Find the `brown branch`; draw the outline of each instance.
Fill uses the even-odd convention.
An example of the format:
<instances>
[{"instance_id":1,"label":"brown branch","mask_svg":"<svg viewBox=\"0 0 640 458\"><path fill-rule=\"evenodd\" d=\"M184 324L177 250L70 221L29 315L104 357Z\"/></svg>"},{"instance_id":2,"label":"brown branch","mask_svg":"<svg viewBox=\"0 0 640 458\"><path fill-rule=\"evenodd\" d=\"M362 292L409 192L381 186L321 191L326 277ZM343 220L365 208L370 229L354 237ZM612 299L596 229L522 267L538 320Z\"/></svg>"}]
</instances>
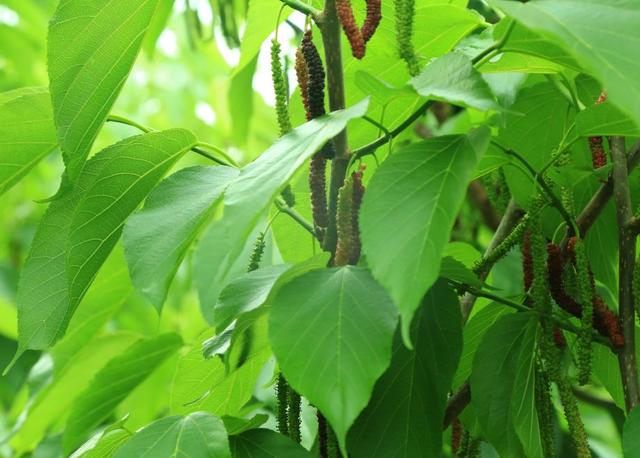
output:
<instances>
[{"instance_id":1,"label":"brown branch","mask_svg":"<svg viewBox=\"0 0 640 458\"><path fill-rule=\"evenodd\" d=\"M577 218L576 222L583 239L587 232L595 222L613 194L613 178L611 176L598 190L591 199ZM627 156L627 166L629 173L637 166L640 161L640 139L630 149ZM563 249L565 248L569 237L575 234L570 230L567 236L562 243Z\"/></svg>"},{"instance_id":2,"label":"brown branch","mask_svg":"<svg viewBox=\"0 0 640 458\"><path fill-rule=\"evenodd\" d=\"M631 199L628 181L628 168L624 145L624 137L610 137L610 146L613 163L613 171L611 177L613 181L613 193L616 209L616 216L618 228L619 254L619 278L618 293L619 315L622 326L625 343L618 356L626 407L628 412L640 403L640 387L638 383L637 364L635 352L635 319L633 295L633 272L635 261L635 251L636 235L628 229L628 225L632 218Z\"/></svg>"},{"instance_id":3,"label":"brown branch","mask_svg":"<svg viewBox=\"0 0 640 458\"><path fill-rule=\"evenodd\" d=\"M345 108L345 91L340 39L341 30L337 15L335 0L326 0L323 11L320 16L318 22L321 31L324 48L328 88L329 105L331 112ZM331 178L329 188L329 222L324 244L324 249L333 253L335 249L337 240L337 226L336 221L338 192L344 182L349 162L349 158L347 133L346 128L333 139L335 151L335 156L332 161L331 170Z\"/></svg>"},{"instance_id":4,"label":"brown branch","mask_svg":"<svg viewBox=\"0 0 640 458\"><path fill-rule=\"evenodd\" d=\"M458 391L449 398L445 411L443 423L443 429L447 429L456 417L457 418L471 401L471 390L469 382L465 381L458 390Z\"/></svg>"}]
</instances>

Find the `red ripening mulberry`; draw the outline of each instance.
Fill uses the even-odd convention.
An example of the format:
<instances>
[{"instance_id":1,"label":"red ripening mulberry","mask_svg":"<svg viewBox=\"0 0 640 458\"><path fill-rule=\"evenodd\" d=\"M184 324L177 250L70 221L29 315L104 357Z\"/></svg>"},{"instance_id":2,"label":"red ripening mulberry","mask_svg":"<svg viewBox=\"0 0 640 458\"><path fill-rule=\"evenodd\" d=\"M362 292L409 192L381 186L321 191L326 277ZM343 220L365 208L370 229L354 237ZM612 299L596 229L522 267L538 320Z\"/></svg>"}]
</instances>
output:
<instances>
[{"instance_id":1,"label":"red ripening mulberry","mask_svg":"<svg viewBox=\"0 0 640 458\"><path fill-rule=\"evenodd\" d=\"M352 256L353 246L353 221L352 217L353 213L353 196L354 180L350 177L345 180L343 185L340 189L338 195L338 200L336 221L337 229L337 241L334 260L334 266L343 266L349 263Z\"/></svg>"},{"instance_id":2,"label":"red ripening mulberry","mask_svg":"<svg viewBox=\"0 0 640 458\"><path fill-rule=\"evenodd\" d=\"M366 16L365 21L362 28L362 36L365 44L371 39L375 32L380 22L382 17L381 10L381 0L367 0Z\"/></svg>"},{"instance_id":3,"label":"red ripening mulberry","mask_svg":"<svg viewBox=\"0 0 640 458\"><path fill-rule=\"evenodd\" d=\"M352 174L353 184L352 216L353 245L350 264L356 265L361 255L361 245L359 223L359 212L364 194L365 190L364 186L362 182L362 177L366 167L367 166L363 165L358 170Z\"/></svg>"},{"instance_id":4,"label":"red ripening mulberry","mask_svg":"<svg viewBox=\"0 0 640 458\"><path fill-rule=\"evenodd\" d=\"M603 141L603 137L599 136L593 136L588 139L590 151L591 151L593 168L596 169L603 167L607 164L607 159L604 147ZM607 99L607 95L605 91L602 91L600 95L594 105L599 105L603 103Z\"/></svg>"},{"instance_id":5,"label":"red ripening mulberry","mask_svg":"<svg viewBox=\"0 0 640 458\"><path fill-rule=\"evenodd\" d=\"M593 313L594 327L599 333L608 337L614 347L619 348L624 347L624 337L620 328L618 316L607 306L602 297L597 294L595 288L595 284L592 272L590 272L591 281L591 285L593 292ZM567 248L572 262L575 266L576 261L575 254L576 237L571 237L568 241ZM582 313L580 304L574 301L575 305L570 309L559 303L560 306L573 315L580 318ZM575 306L578 308L577 314L574 310Z\"/></svg>"},{"instance_id":6,"label":"red ripening mulberry","mask_svg":"<svg viewBox=\"0 0 640 458\"><path fill-rule=\"evenodd\" d=\"M298 47L296 53L295 68L298 84L300 88L301 96L305 108L306 116L307 120L311 119L310 115L310 111L308 95L308 85L309 77L307 65L302 51L301 47Z\"/></svg>"},{"instance_id":7,"label":"red ripening mulberry","mask_svg":"<svg viewBox=\"0 0 640 458\"><path fill-rule=\"evenodd\" d=\"M326 114L324 102L325 74L322 61L318 51L312 40L312 34L310 29L305 34L301 43L302 51L306 65L308 74L307 94L308 100L308 104L307 119L313 119Z\"/></svg>"},{"instance_id":8,"label":"red ripening mulberry","mask_svg":"<svg viewBox=\"0 0 640 458\"><path fill-rule=\"evenodd\" d=\"M309 185L310 189L313 219L317 234L320 239L323 239L325 229L328 225L328 216L326 192L326 164L327 160L321 153L316 153L312 158L310 164Z\"/></svg>"},{"instance_id":9,"label":"red ripening mulberry","mask_svg":"<svg viewBox=\"0 0 640 458\"><path fill-rule=\"evenodd\" d=\"M458 418L455 418L452 423L451 440L451 448L453 453L456 455L460 447L463 432L463 428L462 424Z\"/></svg>"},{"instance_id":10,"label":"red ripening mulberry","mask_svg":"<svg viewBox=\"0 0 640 458\"><path fill-rule=\"evenodd\" d=\"M523 237L522 248L523 276L524 288L525 292L529 290L533 282L533 262L531 250L531 234L530 230L526 230Z\"/></svg>"},{"instance_id":11,"label":"red ripening mulberry","mask_svg":"<svg viewBox=\"0 0 640 458\"><path fill-rule=\"evenodd\" d=\"M353 11L349 0L337 0L336 5L337 15L347 38L350 44L353 56L358 59L362 59L365 54L365 41L361 30L356 23Z\"/></svg>"},{"instance_id":12,"label":"red ripening mulberry","mask_svg":"<svg viewBox=\"0 0 640 458\"><path fill-rule=\"evenodd\" d=\"M564 334L560 328L556 326L556 327L553 328L553 338L555 343L558 348L564 348L568 345L567 344Z\"/></svg>"}]
</instances>

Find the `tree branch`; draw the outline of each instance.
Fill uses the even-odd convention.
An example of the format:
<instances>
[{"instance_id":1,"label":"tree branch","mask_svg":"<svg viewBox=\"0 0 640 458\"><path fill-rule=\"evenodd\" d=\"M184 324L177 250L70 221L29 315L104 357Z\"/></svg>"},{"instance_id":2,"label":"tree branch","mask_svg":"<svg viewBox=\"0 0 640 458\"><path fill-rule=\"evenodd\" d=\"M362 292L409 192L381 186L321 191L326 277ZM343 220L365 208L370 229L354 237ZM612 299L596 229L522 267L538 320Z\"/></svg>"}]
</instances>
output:
<instances>
[{"instance_id":1,"label":"tree branch","mask_svg":"<svg viewBox=\"0 0 640 458\"><path fill-rule=\"evenodd\" d=\"M583 238L594 223L608 202L613 192L613 178L611 176L598 190L577 218L576 222L581 235ZM627 168L630 173L640 162L640 139L629 150L627 162ZM574 235L572 230L570 229L562 244L563 248L565 247L569 236Z\"/></svg>"},{"instance_id":2,"label":"tree branch","mask_svg":"<svg viewBox=\"0 0 640 458\"><path fill-rule=\"evenodd\" d=\"M613 163L613 193L616 209L616 216L618 227L619 253L619 279L618 294L619 312L625 343L618 356L626 407L628 412L640 403L640 387L638 383L637 364L635 352L635 319L633 295L632 291L636 236L634 232L629 230L628 225L632 218L631 199L628 181L628 170L623 137L610 137L610 146Z\"/></svg>"},{"instance_id":3,"label":"tree branch","mask_svg":"<svg viewBox=\"0 0 640 458\"><path fill-rule=\"evenodd\" d=\"M330 111L345 109L345 100L344 79L341 52L341 27L337 17L336 0L326 0L325 5L318 22L322 35L325 56L329 102ZM338 192L344 182L350 158L348 148L347 132L346 128L333 139L335 154L331 164L331 178L329 188L329 220L324 245L324 249L333 253L335 249L337 240L337 225L336 221Z\"/></svg>"},{"instance_id":4,"label":"tree branch","mask_svg":"<svg viewBox=\"0 0 640 458\"><path fill-rule=\"evenodd\" d=\"M295 221L302 227L310 233L317 239L317 236L314 229L312 224L308 221L294 209L289 207L282 199L278 198L275 200L275 204L279 211L291 217Z\"/></svg>"}]
</instances>

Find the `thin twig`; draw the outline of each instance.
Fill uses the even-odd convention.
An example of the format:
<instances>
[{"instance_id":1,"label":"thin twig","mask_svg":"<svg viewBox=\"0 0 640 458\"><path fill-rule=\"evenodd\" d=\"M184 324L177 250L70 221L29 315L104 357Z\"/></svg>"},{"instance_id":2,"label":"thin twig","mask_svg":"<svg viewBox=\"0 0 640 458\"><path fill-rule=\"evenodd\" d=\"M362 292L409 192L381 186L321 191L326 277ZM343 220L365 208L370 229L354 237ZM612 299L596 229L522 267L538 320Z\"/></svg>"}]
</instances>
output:
<instances>
[{"instance_id":1,"label":"thin twig","mask_svg":"<svg viewBox=\"0 0 640 458\"><path fill-rule=\"evenodd\" d=\"M310 16L317 22L321 17L322 12L318 10L311 5L303 2L299 0L279 0L284 4L285 4L295 10L300 12L305 15Z\"/></svg>"},{"instance_id":2,"label":"thin twig","mask_svg":"<svg viewBox=\"0 0 640 458\"><path fill-rule=\"evenodd\" d=\"M301 226L315 237L316 237L316 234L312 224L308 221L294 209L286 205L286 203L279 198L275 200L275 204L279 211L289 216Z\"/></svg>"}]
</instances>

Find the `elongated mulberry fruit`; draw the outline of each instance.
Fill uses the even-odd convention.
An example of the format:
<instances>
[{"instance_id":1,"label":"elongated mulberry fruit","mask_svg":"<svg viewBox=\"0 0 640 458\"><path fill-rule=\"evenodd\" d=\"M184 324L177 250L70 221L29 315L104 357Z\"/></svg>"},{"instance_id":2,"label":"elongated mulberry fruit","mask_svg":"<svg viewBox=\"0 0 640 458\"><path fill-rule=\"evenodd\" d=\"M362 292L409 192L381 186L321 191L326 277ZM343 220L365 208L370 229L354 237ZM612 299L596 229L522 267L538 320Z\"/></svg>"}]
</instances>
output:
<instances>
[{"instance_id":1,"label":"elongated mulberry fruit","mask_svg":"<svg viewBox=\"0 0 640 458\"><path fill-rule=\"evenodd\" d=\"M543 448L545 457L553 457L555 448L554 442L554 426L553 422L555 417L555 413L551 397L551 389L549 377L547 373L543 371L541 363L537 362L535 372L535 403Z\"/></svg>"},{"instance_id":2,"label":"elongated mulberry fruit","mask_svg":"<svg viewBox=\"0 0 640 458\"><path fill-rule=\"evenodd\" d=\"M316 234L321 241L328 225L328 216L326 190L326 167L327 159L320 153L316 153L312 158L310 163L309 184L313 218Z\"/></svg>"},{"instance_id":3,"label":"elongated mulberry fruit","mask_svg":"<svg viewBox=\"0 0 640 458\"><path fill-rule=\"evenodd\" d=\"M371 39L375 32L382 18L381 9L381 0L367 0L366 5L366 16L365 21L362 28L362 36L365 44Z\"/></svg>"},{"instance_id":4,"label":"elongated mulberry fruit","mask_svg":"<svg viewBox=\"0 0 640 458\"><path fill-rule=\"evenodd\" d=\"M531 250L531 231L527 229L524 233L521 247L522 249L523 277L523 283L525 292L529 290L533 282L534 275L533 268L533 262Z\"/></svg>"},{"instance_id":5,"label":"elongated mulberry fruit","mask_svg":"<svg viewBox=\"0 0 640 458\"><path fill-rule=\"evenodd\" d=\"M406 63L411 76L416 76L420 71L420 63L413 45L413 25L415 10L415 0L395 0L396 35L398 54Z\"/></svg>"},{"instance_id":6,"label":"elongated mulberry fruit","mask_svg":"<svg viewBox=\"0 0 640 458\"><path fill-rule=\"evenodd\" d=\"M308 87L309 77L307 65L302 50L301 46L296 49L295 69L299 87L300 87L301 96L305 110L307 120L311 120L310 111L308 93Z\"/></svg>"},{"instance_id":7,"label":"elongated mulberry fruit","mask_svg":"<svg viewBox=\"0 0 640 458\"><path fill-rule=\"evenodd\" d=\"M289 390L288 385L282 374L279 373L276 384L276 398L277 404L276 425L279 432L284 435L288 435L289 432L288 427L288 392Z\"/></svg>"},{"instance_id":8,"label":"elongated mulberry fruit","mask_svg":"<svg viewBox=\"0 0 640 458\"><path fill-rule=\"evenodd\" d=\"M307 119L313 119L326 114L324 101L325 75L323 64L321 58L317 49L313 42L311 30L308 30L305 34L301 43L302 52L307 69L308 77L307 90L308 106Z\"/></svg>"},{"instance_id":9,"label":"elongated mulberry fruit","mask_svg":"<svg viewBox=\"0 0 640 458\"><path fill-rule=\"evenodd\" d=\"M560 398L568 425L570 434L573 440L577 458L590 458L591 454L589 448L587 437L578 407L576 399L569 382L564 378L556 381Z\"/></svg>"},{"instance_id":10,"label":"elongated mulberry fruit","mask_svg":"<svg viewBox=\"0 0 640 458\"><path fill-rule=\"evenodd\" d=\"M247 271L250 272L256 270L260 267L260 263L266 246L265 241L265 233L261 232L256 240L249 262L249 265Z\"/></svg>"},{"instance_id":11,"label":"elongated mulberry fruit","mask_svg":"<svg viewBox=\"0 0 640 458\"><path fill-rule=\"evenodd\" d=\"M358 59L362 59L365 54L365 42L361 31L356 22L354 14L349 0L337 0L336 3L337 16L342 26L344 32L350 44L353 56Z\"/></svg>"},{"instance_id":12,"label":"elongated mulberry fruit","mask_svg":"<svg viewBox=\"0 0 640 458\"><path fill-rule=\"evenodd\" d=\"M292 130L288 107L288 96L284 73L280 59L281 48L279 42L274 38L271 44L271 69L272 79L276 100L276 113L281 136Z\"/></svg>"},{"instance_id":13,"label":"elongated mulberry fruit","mask_svg":"<svg viewBox=\"0 0 640 458\"><path fill-rule=\"evenodd\" d=\"M591 151L593 168L596 169L603 167L607 164L607 159L604 147L603 141L603 137L599 136L591 136L588 140L590 151ZM606 101L608 95L603 90L594 105L598 105Z\"/></svg>"},{"instance_id":14,"label":"elongated mulberry fruit","mask_svg":"<svg viewBox=\"0 0 640 458\"><path fill-rule=\"evenodd\" d=\"M452 423L451 428L452 428L451 433L451 447L453 454L457 454L460 448L463 432L463 428L462 424L458 418L455 418Z\"/></svg>"},{"instance_id":15,"label":"elongated mulberry fruit","mask_svg":"<svg viewBox=\"0 0 640 458\"><path fill-rule=\"evenodd\" d=\"M592 346L593 316L593 294L590 276L590 270L585 247L583 242L578 238L575 245L576 269L576 273L579 299L582 307L581 320L582 327L578 339L577 349L578 365L578 379L580 384L585 384L589 381L591 370Z\"/></svg>"},{"instance_id":16,"label":"elongated mulberry fruit","mask_svg":"<svg viewBox=\"0 0 640 458\"><path fill-rule=\"evenodd\" d=\"M360 224L359 226L359 212L364 194L365 190L362 179L365 168L363 164L358 170L352 174L353 184L352 222L353 240L353 246L349 263L355 265L359 261L361 253Z\"/></svg>"},{"instance_id":17,"label":"elongated mulberry fruit","mask_svg":"<svg viewBox=\"0 0 640 458\"><path fill-rule=\"evenodd\" d=\"M301 441L301 432L300 428L301 420L301 396L289 386L288 400L289 398L289 412L288 425L289 435L292 440L298 443Z\"/></svg>"},{"instance_id":18,"label":"elongated mulberry fruit","mask_svg":"<svg viewBox=\"0 0 640 458\"><path fill-rule=\"evenodd\" d=\"M338 193L337 218L337 231L338 235L334 261L334 265L339 266L343 266L347 264L351 258L353 246L353 221L352 217L353 207L353 179L347 178Z\"/></svg>"}]
</instances>

